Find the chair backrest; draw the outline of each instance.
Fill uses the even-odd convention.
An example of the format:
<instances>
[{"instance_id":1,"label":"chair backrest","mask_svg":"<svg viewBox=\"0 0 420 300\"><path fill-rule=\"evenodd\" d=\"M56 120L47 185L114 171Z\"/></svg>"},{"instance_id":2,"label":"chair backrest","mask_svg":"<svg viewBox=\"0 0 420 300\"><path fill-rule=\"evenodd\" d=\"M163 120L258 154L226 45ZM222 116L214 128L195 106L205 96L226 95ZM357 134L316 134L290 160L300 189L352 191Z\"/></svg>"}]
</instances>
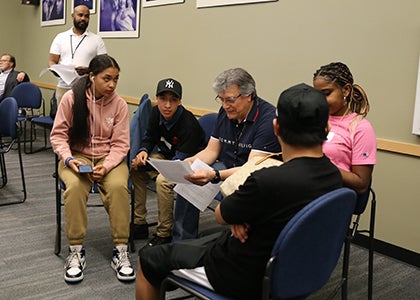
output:
<instances>
[{"instance_id":1,"label":"chair backrest","mask_svg":"<svg viewBox=\"0 0 420 300\"><path fill-rule=\"evenodd\" d=\"M18 108L16 100L12 97L7 97L0 102L0 136L10 137L13 139L17 139L17 122Z\"/></svg>"},{"instance_id":2,"label":"chair backrest","mask_svg":"<svg viewBox=\"0 0 420 300\"><path fill-rule=\"evenodd\" d=\"M144 94L140 100L139 105L132 118L130 122L130 148L128 160L129 167L132 159L135 157L140 146L141 142L145 135L149 122L150 115L152 108L151 101L148 94Z\"/></svg>"},{"instance_id":3,"label":"chair backrest","mask_svg":"<svg viewBox=\"0 0 420 300\"><path fill-rule=\"evenodd\" d=\"M198 121L205 133L205 144L207 144L207 143L210 138L212 132L215 126L217 118L218 113L208 113L198 118Z\"/></svg>"},{"instance_id":4,"label":"chair backrest","mask_svg":"<svg viewBox=\"0 0 420 300\"><path fill-rule=\"evenodd\" d=\"M30 82L23 82L18 85L12 90L11 96L15 98L17 103L18 107L38 109L41 107L42 101L42 94L40 88L36 85Z\"/></svg>"},{"instance_id":5,"label":"chair backrest","mask_svg":"<svg viewBox=\"0 0 420 300\"><path fill-rule=\"evenodd\" d=\"M272 250L270 288L272 298L277 299L297 297L307 295L321 288L328 280L337 263L356 203L356 193L348 188L340 188L324 195L311 202L295 215L287 224L280 234Z\"/></svg>"},{"instance_id":6,"label":"chair backrest","mask_svg":"<svg viewBox=\"0 0 420 300\"><path fill-rule=\"evenodd\" d=\"M357 195L357 200L355 209L354 214L356 215L360 215L365 211L369 198L371 191L371 185L372 181L371 179L368 189L363 194L359 195Z\"/></svg>"},{"instance_id":7,"label":"chair backrest","mask_svg":"<svg viewBox=\"0 0 420 300\"><path fill-rule=\"evenodd\" d=\"M56 91L54 91L54 92L51 99L50 100L50 112L49 116L54 120L57 112L58 105L56 95Z\"/></svg>"}]
</instances>

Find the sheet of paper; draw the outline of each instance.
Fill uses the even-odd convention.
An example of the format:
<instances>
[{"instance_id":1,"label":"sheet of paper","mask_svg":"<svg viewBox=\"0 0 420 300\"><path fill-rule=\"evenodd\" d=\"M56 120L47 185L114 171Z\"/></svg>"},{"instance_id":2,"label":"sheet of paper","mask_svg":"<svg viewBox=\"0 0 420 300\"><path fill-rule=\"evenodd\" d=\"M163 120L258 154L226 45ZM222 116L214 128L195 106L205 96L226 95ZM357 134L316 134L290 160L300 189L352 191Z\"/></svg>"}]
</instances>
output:
<instances>
[{"instance_id":1,"label":"sheet of paper","mask_svg":"<svg viewBox=\"0 0 420 300\"><path fill-rule=\"evenodd\" d=\"M157 170L168 180L177 184L181 183L193 185L183 177L193 173L190 163L184 160L183 161L179 160L171 160L157 159L151 158L147 161Z\"/></svg>"},{"instance_id":2,"label":"sheet of paper","mask_svg":"<svg viewBox=\"0 0 420 300\"><path fill-rule=\"evenodd\" d=\"M80 77L76 71L74 66L69 65L55 64L50 67L42 70L41 71L39 76L41 77L43 75L48 71L52 71L59 75L62 80L65 81L66 84L71 85L72 82L76 79Z\"/></svg>"},{"instance_id":3,"label":"sheet of paper","mask_svg":"<svg viewBox=\"0 0 420 300\"><path fill-rule=\"evenodd\" d=\"M196 185L191 183L189 184L177 184L174 189L174 191L182 196L201 211L204 211L207 207L213 200L220 190L220 183L216 184L208 183L203 186Z\"/></svg>"},{"instance_id":4,"label":"sheet of paper","mask_svg":"<svg viewBox=\"0 0 420 300\"><path fill-rule=\"evenodd\" d=\"M182 196L201 211L204 211L207 207L213 200L220 190L220 183L216 184L208 183L203 186L196 185L189 182L186 184L177 184L174 189L174 191ZM191 166L192 171L204 170L202 169L212 170L212 168L197 158Z\"/></svg>"}]
</instances>

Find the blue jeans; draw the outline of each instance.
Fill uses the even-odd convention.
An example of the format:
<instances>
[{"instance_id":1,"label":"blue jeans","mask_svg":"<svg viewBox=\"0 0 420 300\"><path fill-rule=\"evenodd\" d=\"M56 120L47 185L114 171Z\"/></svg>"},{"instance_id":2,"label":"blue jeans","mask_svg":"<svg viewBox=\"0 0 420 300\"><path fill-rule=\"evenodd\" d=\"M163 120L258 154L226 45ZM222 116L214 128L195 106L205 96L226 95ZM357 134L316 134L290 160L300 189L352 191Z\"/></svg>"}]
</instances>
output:
<instances>
[{"instance_id":1,"label":"blue jeans","mask_svg":"<svg viewBox=\"0 0 420 300\"><path fill-rule=\"evenodd\" d=\"M198 237L198 230L199 222L200 210L198 209L187 200L178 194L176 197L174 212L174 219L172 237L172 242L188 239L193 239ZM222 162L218 162L212 165L213 168L218 170L227 169ZM216 197L217 200L221 199L221 194L219 193Z\"/></svg>"},{"instance_id":2,"label":"blue jeans","mask_svg":"<svg viewBox=\"0 0 420 300\"><path fill-rule=\"evenodd\" d=\"M199 219L200 211L186 199L179 195L176 196L174 215L174 219L172 237L172 241L175 242L186 239L194 239L198 237L198 231Z\"/></svg>"}]
</instances>

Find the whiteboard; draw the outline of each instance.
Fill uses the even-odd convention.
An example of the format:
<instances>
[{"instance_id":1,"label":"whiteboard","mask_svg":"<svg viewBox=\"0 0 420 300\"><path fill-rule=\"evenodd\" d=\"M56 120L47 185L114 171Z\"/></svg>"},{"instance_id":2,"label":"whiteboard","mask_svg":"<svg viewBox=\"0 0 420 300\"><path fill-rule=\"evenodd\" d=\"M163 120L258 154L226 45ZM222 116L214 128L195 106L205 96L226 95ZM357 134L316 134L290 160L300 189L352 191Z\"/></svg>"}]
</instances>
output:
<instances>
[{"instance_id":1,"label":"whiteboard","mask_svg":"<svg viewBox=\"0 0 420 300\"><path fill-rule=\"evenodd\" d=\"M412 133L418 135L420 135L420 60L419 58L419 63L418 74L416 92L416 98L414 112L413 120L413 124Z\"/></svg>"}]
</instances>

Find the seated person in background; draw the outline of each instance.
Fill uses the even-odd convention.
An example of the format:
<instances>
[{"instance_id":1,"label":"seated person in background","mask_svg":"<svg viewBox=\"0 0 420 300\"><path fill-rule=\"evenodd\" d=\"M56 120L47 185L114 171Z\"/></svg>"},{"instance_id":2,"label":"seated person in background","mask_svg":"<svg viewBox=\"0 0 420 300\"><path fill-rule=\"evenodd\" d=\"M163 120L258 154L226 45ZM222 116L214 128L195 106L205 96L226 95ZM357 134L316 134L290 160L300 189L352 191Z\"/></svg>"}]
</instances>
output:
<instances>
[{"instance_id":1,"label":"seated person in background","mask_svg":"<svg viewBox=\"0 0 420 300\"><path fill-rule=\"evenodd\" d=\"M140 250L136 288L136 299L158 299L159 286L162 280L173 270L179 270L175 273L196 282L221 294L236 299L260 299L262 291L262 280L265 268L275 242L282 229L293 216L306 205L320 196L335 189L342 187L342 179L338 170L322 152L322 144L326 139L329 108L324 95L306 84L299 84L288 89L280 95L277 106L278 117L273 120L274 130L282 146L284 165L266 168L253 172L239 189L225 199L216 207L215 216L218 223L231 225L231 229L204 237Z\"/></svg>"},{"instance_id":2,"label":"seated person in background","mask_svg":"<svg viewBox=\"0 0 420 300\"><path fill-rule=\"evenodd\" d=\"M168 181L146 162L149 157L172 160L182 160L195 154L204 143L204 132L194 115L182 106L182 86L178 81L170 78L159 81L155 97L157 105L152 108L150 120L145 137L142 141L137 155L132 161L131 179L135 188L134 224L132 224L132 232L135 239L143 239L148 238L148 225L146 221L146 184L148 180L156 178L156 186L158 205L158 223L155 236L146 246L151 246L170 242L172 238L174 195L173 189L174 184ZM153 154L154 147L157 147L157 152Z\"/></svg>"},{"instance_id":3,"label":"seated person in background","mask_svg":"<svg viewBox=\"0 0 420 300\"><path fill-rule=\"evenodd\" d=\"M217 160L225 165L223 170L201 170L185 178L194 184L203 185L209 182L217 183L234 173L236 169L242 165L249 159L255 156L263 156L280 151L280 146L273 132L272 121L275 116L275 107L257 96L254 79L248 72L241 68L234 68L222 72L215 80L213 88L217 95L216 99L222 106L219 111L215 128L205 149L187 160L192 163L197 158L209 165L214 164ZM178 194L175 203L173 241L194 238L198 237L199 210L184 198Z\"/></svg>"},{"instance_id":4,"label":"seated person in background","mask_svg":"<svg viewBox=\"0 0 420 300\"><path fill-rule=\"evenodd\" d=\"M29 76L23 72L19 72L14 70L16 66L16 62L15 57L11 55L6 53L1 56L0 63L0 102L5 98L10 96L13 89L17 85L22 82L29 82Z\"/></svg>"},{"instance_id":5,"label":"seated person in background","mask_svg":"<svg viewBox=\"0 0 420 300\"><path fill-rule=\"evenodd\" d=\"M130 211L130 205L128 193L128 167L125 159L129 148L129 120L127 103L115 91L119 78L120 69L116 61L111 57L105 54L94 57L88 67L89 73L76 81L71 90L64 94L58 108L50 138L53 149L60 159L58 174L65 185L64 200L66 230L66 235L69 242L69 254L65 263L64 280L71 283L80 282L83 278L83 271L86 265L86 258L83 243L87 228L87 205L88 197L93 181L97 182L100 195L109 217L112 238L115 245L111 261L111 265L115 271L118 279L122 281L131 281L135 279L135 273L128 256L127 245L129 237ZM78 168L82 165L92 166L91 173L83 174Z\"/></svg>"},{"instance_id":6,"label":"seated person in background","mask_svg":"<svg viewBox=\"0 0 420 300\"><path fill-rule=\"evenodd\" d=\"M365 119L369 109L369 104L367 96L362 87L353 83L353 77L349 69L345 64L338 62L334 62L319 68L313 76L313 84L314 88L324 93L330 106L330 114L329 121L330 131L328 137L327 142L323 144L323 151L339 169L343 178L344 185L355 190L359 195L367 190L369 186L374 166L376 163L376 139L374 131L369 121Z\"/></svg>"}]
</instances>

